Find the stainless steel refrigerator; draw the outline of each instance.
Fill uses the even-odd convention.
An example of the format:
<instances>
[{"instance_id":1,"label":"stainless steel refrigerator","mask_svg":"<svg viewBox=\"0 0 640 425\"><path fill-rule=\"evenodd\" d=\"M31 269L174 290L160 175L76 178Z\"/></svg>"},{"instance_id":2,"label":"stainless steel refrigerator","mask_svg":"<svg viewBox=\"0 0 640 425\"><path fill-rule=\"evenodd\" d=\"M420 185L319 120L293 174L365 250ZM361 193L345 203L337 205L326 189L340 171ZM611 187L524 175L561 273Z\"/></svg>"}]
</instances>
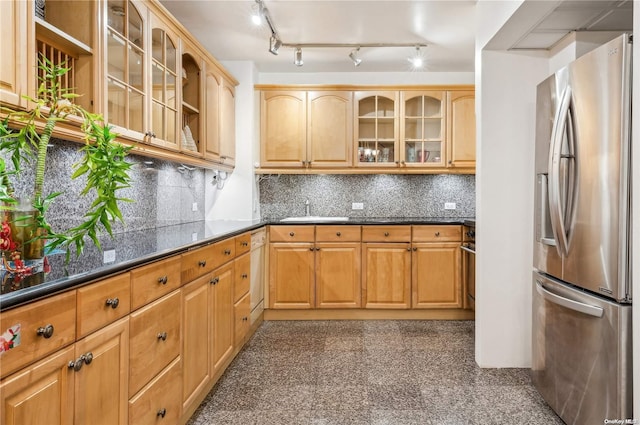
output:
<instances>
[{"instance_id":1,"label":"stainless steel refrigerator","mask_svg":"<svg viewBox=\"0 0 640 425\"><path fill-rule=\"evenodd\" d=\"M535 166L536 178L533 288L532 381L545 400L567 424L602 425L606 419L632 419L632 387L630 251L630 180L631 46L628 35L623 35L579 58L537 86L537 104Z\"/></svg>"}]
</instances>

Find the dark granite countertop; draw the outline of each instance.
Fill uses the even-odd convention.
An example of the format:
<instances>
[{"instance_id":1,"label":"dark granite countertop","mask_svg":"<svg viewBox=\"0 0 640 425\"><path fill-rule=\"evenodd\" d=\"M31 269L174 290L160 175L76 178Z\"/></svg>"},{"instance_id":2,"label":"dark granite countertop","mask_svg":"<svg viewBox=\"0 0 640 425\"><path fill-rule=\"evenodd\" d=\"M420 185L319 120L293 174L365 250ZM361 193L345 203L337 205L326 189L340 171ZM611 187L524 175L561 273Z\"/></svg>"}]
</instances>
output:
<instances>
[{"instance_id":1,"label":"dark granite countertop","mask_svg":"<svg viewBox=\"0 0 640 425\"><path fill-rule=\"evenodd\" d=\"M150 262L270 224L314 225L345 224L361 225L428 224L462 224L470 218L451 218L381 217L377 218L363 217L352 217L345 220L328 222L322 221L304 222L298 221L282 222L278 219L265 220L211 221L196 222L116 234L113 239L106 237L101 241L103 251L98 250L91 243L87 245L81 257L73 259L66 265L64 253L54 253L47 256L47 270L27 276L17 276L0 270L0 310L5 310L79 286L112 274L119 273ZM105 262L105 253L116 259Z\"/></svg>"}]
</instances>

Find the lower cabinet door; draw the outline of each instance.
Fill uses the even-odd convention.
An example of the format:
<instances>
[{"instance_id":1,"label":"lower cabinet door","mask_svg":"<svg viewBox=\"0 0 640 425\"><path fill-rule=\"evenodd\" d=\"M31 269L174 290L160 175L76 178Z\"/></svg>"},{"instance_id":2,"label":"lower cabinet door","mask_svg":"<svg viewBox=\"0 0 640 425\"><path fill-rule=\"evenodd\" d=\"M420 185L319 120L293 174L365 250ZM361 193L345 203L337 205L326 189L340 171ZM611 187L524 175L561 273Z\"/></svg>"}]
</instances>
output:
<instances>
[{"instance_id":1,"label":"lower cabinet door","mask_svg":"<svg viewBox=\"0 0 640 425\"><path fill-rule=\"evenodd\" d=\"M269 307L275 309L310 309L314 307L314 243L271 243L269 257Z\"/></svg>"},{"instance_id":2,"label":"lower cabinet door","mask_svg":"<svg viewBox=\"0 0 640 425\"><path fill-rule=\"evenodd\" d=\"M217 371L228 359L233 353L234 336L233 325L234 327L233 298L234 268L234 263L230 262L213 272L212 298L213 332L211 339L212 349L212 370Z\"/></svg>"},{"instance_id":3,"label":"lower cabinet door","mask_svg":"<svg viewBox=\"0 0 640 425\"><path fill-rule=\"evenodd\" d=\"M4 425L69 425L73 424L73 387L74 371L68 367L68 362L74 360L74 347L70 346L33 365L0 381L0 423Z\"/></svg>"},{"instance_id":4,"label":"lower cabinet door","mask_svg":"<svg viewBox=\"0 0 640 425\"><path fill-rule=\"evenodd\" d=\"M175 424L180 417L182 405L181 401L182 393L181 361L178 356L175 360L129 401L129 425L138 425Z\"/></svg>"},{"instance_id":5,"label":"lower cabinet door","mask_svg":"<svg viewBox=\"0 0 640 425\"><path fill-rule=\"evenodd\" d=\"M411 251L409 243L363 243L363 270L365 270L363 286L365 308L398 309L408 309L411 304Z\"/></svg>"},{"instance_id":6,"label":"lower cabinet door","mask_svg":"<svg viewBox=\"0 0 640 425\"><path fill-rule=\"evenodd\" d=\"M461 267L460 242L448 242L446 243L413 243L412 275L413 283L413 308L462 308L462 295L460 271Z\"/></svg>"},{"instance_id":7,"label":"lower cabinet door","mask_svg":"<svg viewBox=\"0 0 640 425\"><path fill-rule=\"evenodd\" d=\"M234 306L234 316L235 320L234 331L235 336L234 341L235 346L242 345L250 327L250 294L246 293Z\"/></svg>"},{"instance_id":8,"label":"lower cabinet door","mask_svg":"<svg viewBox=\"0 0 640 425\"><path fill-rule=\"evenodd\" d=\"M316 308L361 308L361 245L359 241L352 243L317 243L315 256L316 280Z\"/></svg>"},{"instance_id":9,"label":"lower cabinet door","mask_svg":"<svg viewBox=\"0 0 640 425\"><path fill-rule=\"evenodd\" d=\"M90 335L76 343L75 363L81 365L75 373L75 424L108 425L128 424L128 390L129 354L128 350L129 336L129 323L127 317L104 328Z\"/></svg>"}]
</instances>

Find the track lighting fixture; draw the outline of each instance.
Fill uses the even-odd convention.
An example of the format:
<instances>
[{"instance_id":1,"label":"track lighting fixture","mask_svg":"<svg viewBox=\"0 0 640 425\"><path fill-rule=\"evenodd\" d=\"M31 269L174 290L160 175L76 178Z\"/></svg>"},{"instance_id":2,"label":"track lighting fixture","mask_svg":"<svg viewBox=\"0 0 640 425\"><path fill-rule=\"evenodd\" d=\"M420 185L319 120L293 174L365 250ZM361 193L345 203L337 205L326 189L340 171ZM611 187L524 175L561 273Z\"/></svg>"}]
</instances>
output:
<instances>
[{"instance_id":1,"label":"track lighting fixture","mask_svg":"<svg viewBox=\"0 0 640 425\"><path fill-rule=\"evenodd\" d=\"M294 55L294 64L299 67L303 65L302 53L302 49L299 47L298 46L295 50Z\"/></svg>"},{"instance_id":2,"label":"track lighting fixture","mask_svg":"<svg viewBox=\"0 0 640 425\"><path fill-rule=\"evenodd\" d=\"M360 47L357 48L351 51L350 55L349 53L349 57L353 62L355 67L357 67L361 64L362 60L362 59L358 57Z\"/></svg>"},{"instance_id":3,"label":"track lighting fixture","mask_svg":"<svg viewBox=\"0 0 640 425\"><path fill-rule=\"evenodd\" d=\"M267 23L271 33L269 43L269 52L276 56L281 47L294 48L294 64L299 67L303 65L302 52L302 48L350 48L352 49L348 56L357 68L363 60L358 56L361 48L386 48L415 47L416 51L416 56L407 59L411 62L414 69L418 69L422 68L424 64L424 60L421 54L420 47L427 47L427 44L421 43L315 43L287 43L283 42L278 33L271 17L270 13L263 0L255 0L254 11L252 17L252 21L257 24L261 24L263 21Z\"/></svg>"},{"instance_id":4,"label":"track lighting fixture","mask_svg":"<svg viewBox=\"0 0 640 425\"><path fill-rule=\"evenodd\" d=\"M270 36L270 43L269 52L273 54L273 55L277 55L278 51L282 44L281 40L275 35Z\"/></svg>"}]
</instances>

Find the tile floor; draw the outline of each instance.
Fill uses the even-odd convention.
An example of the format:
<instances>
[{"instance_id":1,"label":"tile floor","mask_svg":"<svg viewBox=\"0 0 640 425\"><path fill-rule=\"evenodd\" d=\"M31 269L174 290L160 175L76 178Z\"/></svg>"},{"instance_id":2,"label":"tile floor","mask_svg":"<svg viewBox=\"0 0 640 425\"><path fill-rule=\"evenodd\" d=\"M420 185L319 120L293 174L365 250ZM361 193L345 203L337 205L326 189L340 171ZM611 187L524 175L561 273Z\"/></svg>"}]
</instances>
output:
<instances>
[{"instance_id":1,"label":"tile floor","mask_svg":"<svg viewBox=\"0 0 640 425\"><path fill-rule=\"evenodd\" d=\"M275 321L264 323L236 358L193 416L187 425L229 424L284 425L295 424L326 425L377 424L402 425L407 424L470 425L511 424L546 425L563 423L546 404L531 385L528 369L482 369L476 366L474 359L474 323L470 321L312 321L289 322Z\"/></svg>"}]
</instances>

